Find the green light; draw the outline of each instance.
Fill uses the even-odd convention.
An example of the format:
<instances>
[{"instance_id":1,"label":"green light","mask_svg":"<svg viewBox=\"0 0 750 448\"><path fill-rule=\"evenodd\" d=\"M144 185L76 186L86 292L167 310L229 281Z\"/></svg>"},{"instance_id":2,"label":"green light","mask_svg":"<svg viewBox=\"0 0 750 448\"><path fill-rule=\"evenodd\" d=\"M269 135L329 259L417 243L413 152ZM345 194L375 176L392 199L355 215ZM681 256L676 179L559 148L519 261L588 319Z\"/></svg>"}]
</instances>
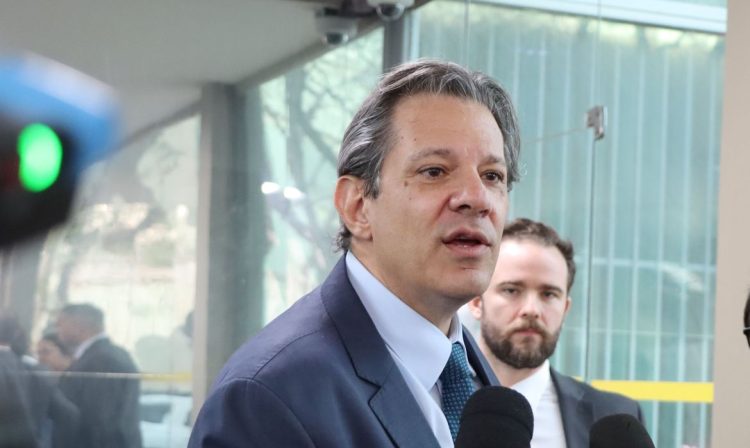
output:
<instances>
[{"instance_id":1,"label":"green light","mask_svg":"<svg viewBox=\"0 0 750 448\"><path fill-rule=\"evenodd\" d=\"M18 139L18 152L20 161L19 170L19 178L22 185L25 189L35 192L40 192L50 187L58 179L61 169L63 150L61 140L53 129L45 125L37 123L26 126L21 132Z\"/></svg>"}]
</instances>

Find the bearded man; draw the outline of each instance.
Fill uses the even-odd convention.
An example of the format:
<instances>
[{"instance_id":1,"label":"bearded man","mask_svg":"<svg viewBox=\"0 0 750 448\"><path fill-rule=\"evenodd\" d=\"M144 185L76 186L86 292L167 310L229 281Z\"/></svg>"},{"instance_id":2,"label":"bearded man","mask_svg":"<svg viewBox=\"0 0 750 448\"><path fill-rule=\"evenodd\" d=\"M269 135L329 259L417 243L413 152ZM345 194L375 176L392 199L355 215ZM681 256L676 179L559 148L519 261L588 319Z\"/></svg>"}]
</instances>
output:
<instances>
[{"instance_id":1,"label":"bearded man","mask_svg":"<svg viewBox=\"0 0 750 448\"><path fill-rule=\"evenodd\" d=\"M592 424L603 417L614 414L630 414L643 421L641 409L635 401L620 395L603 392L552 369L548 359L554 352L565 317L571 305L569 294L573 284L576 270L572 243L562 240L555 230L545 224L522 218L507 225L502 236L497 263L489 288L483 295L472 300L468 305L472 313L481 323L480 347L502 385L513 388L525 396L531 405L535 420L531 448L576 448L589 446L589 432Z\"/></svg>"}]
</instances>

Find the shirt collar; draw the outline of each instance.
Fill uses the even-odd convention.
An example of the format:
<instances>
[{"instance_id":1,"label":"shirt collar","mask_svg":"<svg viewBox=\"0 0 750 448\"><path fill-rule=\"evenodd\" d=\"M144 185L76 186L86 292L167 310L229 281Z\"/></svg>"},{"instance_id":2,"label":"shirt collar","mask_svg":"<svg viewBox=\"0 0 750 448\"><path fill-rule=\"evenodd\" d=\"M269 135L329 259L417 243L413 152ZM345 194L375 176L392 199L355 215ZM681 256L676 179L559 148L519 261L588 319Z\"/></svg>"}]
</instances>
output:
<instances>
[{"instance_id":1,"label":"shirt collar","mask_svg":"<svg viewBox=\"0 0 750 448\"><path fill-rule=\"evenodd\" d=\"M89 347L99 340L106 338L106 333L102 332L82 342L76 349L73 355L74 359L79 359L85 352Z\"/></svg>"},{"instance_id":2,"label":"shirt collar","mask_svg":"<svg viewBox=\"0 0 750 448\"><path fill-rule=\"evenodd\" d=\"M457 314L453 316L447 338L436 326L419 314L391 292L376 278L368 270L352 253L348 252L346 256L346 263L349 279L352 285L382 338L390 350L415 377L426 390L430 390L435 385L449 358L454 341L460 343L466 353L461 323Z\"/></svg>"},{"instance_id":3,"label":"shirt collar","mask_svg":"<svg viewBox=\"0 0 750 448\"><path fill-rule=\"evenodd\" d=\"M549 361L547 359L537 371L527 378L513 385L512 388L523 395L527 400L531 406L532 410L535 411L540 403L542 396L544 392L550 384L551 380Z\"/></svg>"}]
</instances>

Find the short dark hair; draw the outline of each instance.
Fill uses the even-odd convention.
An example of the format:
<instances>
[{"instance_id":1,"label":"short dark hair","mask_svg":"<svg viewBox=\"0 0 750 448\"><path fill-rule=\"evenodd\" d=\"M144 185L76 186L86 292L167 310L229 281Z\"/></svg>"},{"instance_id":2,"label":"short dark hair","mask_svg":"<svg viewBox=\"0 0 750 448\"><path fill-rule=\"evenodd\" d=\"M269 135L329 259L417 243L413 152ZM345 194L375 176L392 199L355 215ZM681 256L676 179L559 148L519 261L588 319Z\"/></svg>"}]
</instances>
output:
<instances>
[{"instance_id":1,"label":"short dark hair","mask_svg":"<svg viewBox=\"0 0 750 448\"><path fill-rule=\"evenodd\" d=\"M746 327L750 327L750 293L749 291L745 306L744 313L744 326Z\"/></svg>"},{"instance_id":2,"label":"short dark hair","mask_svg":"<svg viewBox=\"0 0 750 448\"><path fill-rule=\"evenodd\" d=\"M567 291L569 293L574 283L576 271L576 265L574 259L574 249L572 243L568 240L563 240L556 231L555 229L543 223L526 218L518 218L505 226L502 237L501 242L505 240L515 240L519 241L528 240L536 242L546 247L553 247L557 248L565 260L568 272Z\"/></svg>"},{"instance_id":3,"label":"short dark hair","mask_svg":"<svg viewBox=\"0 0 750 448\"><path fill-rule=\"evenodd\" d=\"M84 325L87 329L100 332L104 330L104 313L97 307L87 303L83 303L79 304L69 304L65 306L60 310L60 314L75 318L79 323Z\"/></svg>"},{"instance_id":4,"label":"short dark hair","mask_svg":"<svg viewBox=\"0 0 750 448\"><path fill-rule=\"evenodd\" d=\"M492 114L502 134L504 142L503 150L507 169L507 185L509 190L519 177L518 161L520 150L520 141L518 120L509 93L489 76L479 72L473 72L455 63L425 59L399 65L385 75L360 107L345 132L338 158L338 176L351 175L364 180L364 197L378 198L379 192L379 180L384 159L393 146L392 124L391 119L397 105L405 98L420 94L444 95L474 101L486 107ZM336 241L339 249L350 250L351 233L342 222Z\"/></svg>"}]
</instances>

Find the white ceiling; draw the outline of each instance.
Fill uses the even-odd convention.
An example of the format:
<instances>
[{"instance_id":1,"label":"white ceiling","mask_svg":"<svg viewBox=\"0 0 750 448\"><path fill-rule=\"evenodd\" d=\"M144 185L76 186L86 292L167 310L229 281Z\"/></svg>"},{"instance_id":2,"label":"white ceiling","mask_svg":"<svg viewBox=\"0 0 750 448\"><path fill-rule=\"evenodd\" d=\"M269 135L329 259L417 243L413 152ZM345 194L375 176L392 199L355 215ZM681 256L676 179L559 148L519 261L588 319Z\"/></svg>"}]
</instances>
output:
<instances>
[{"instance_id":1,"label":"white ceiling","mask_svg":"<svg viewBox=\"0 0 750 448\"><path fill-rule=\"evenodd\" d=\"M92 75L116 88L123 104L125 136L129 136L196 103L199 97L201 86L208 82L237 83L319 43L320 39L315 29L314 10L326 1L278 0L0 0L0 45L4 51L28 50L57 60Z\"/></svg>"}]
</instances>

